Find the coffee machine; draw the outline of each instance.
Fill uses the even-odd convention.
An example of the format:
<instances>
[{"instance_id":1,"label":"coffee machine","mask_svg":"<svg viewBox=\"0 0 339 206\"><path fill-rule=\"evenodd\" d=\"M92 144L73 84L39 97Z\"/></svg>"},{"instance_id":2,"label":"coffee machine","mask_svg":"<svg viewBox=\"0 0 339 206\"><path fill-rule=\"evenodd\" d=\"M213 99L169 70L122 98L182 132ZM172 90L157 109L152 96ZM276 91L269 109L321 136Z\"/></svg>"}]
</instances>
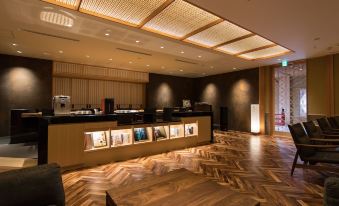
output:
<instances>
[{"instance_id":1,"label":"coffee machine","mask_svg":"<svg viewBox=\"0 0 339 206\"><path fill-rule=\"evenodd\" d=\"M70 96L58 95L53 97L53 103L54 115L69 115L71 111L71 100Z\"/></svg>"}]
</instances>

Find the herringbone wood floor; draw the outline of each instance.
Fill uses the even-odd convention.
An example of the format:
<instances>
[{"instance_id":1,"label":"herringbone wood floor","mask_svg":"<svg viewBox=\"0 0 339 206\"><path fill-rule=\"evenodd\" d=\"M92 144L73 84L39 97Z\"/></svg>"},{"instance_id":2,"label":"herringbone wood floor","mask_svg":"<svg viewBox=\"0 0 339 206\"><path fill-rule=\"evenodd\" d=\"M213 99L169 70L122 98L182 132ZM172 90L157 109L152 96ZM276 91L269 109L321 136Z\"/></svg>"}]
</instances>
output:
<instances>
[{"instance_id":1,"label":"herringbone wood floor","mask_svg":"<svg viewBox=\"0 0 339 206\"><path fill-rule=\"evenodd\" d=\"M114 163L76 171L67 172L63 174L63 180L65 189L67 205L105 205L105 191L112 188L129 184L133 188L133 182L139 181L144 178L162 174L180 168L185 168L193 172L201 173L223 185L230 187L234 190L254 197L261 202L261 205L322 205L324 179L329 176L338 176L338 174L319 172L308 170L296 169L293 177L290 176L290 170L295 152L295 149L291 138L284 137L254 136L246 134L227 132L229 133L215 132L216 143L209 145L180 150L153 156L140 158L123 162Z\"/></svg>"}]
</instances>

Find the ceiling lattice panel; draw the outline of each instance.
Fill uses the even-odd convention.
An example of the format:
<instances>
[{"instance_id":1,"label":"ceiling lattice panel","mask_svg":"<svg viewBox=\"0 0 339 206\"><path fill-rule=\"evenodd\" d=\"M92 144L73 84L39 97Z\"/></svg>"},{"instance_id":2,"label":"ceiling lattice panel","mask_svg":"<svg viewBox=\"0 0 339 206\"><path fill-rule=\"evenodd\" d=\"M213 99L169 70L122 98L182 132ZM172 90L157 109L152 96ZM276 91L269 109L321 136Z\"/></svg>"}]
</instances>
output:
<instances>
[{"instance_id":1,"label":"ceiling lattice panel","mask_svg":"<svg viewBox=\"0 0 339 206\"><path fill-rule=\"evenodd\" d=\"M271 41L213 14L183 0L40 0L53 4L61 6L94 16L106 19L123 24L135 27L186 42L242 58L251 60L263 58L268 58L286 54L292 51ZM52 19L58 15L48 15L45 13L41 15L43 21L71 27L73 22L63 22Z\"/></svg>"},{"instance_id":2,"label":"ceiling lattice panel","mask_svg":"<svg viewBox=\"0 0 339 206\"><path fill-rule=\"evenodd\" d=\"M61 6L72 9L77 9L79 5L80 1L81 0L42 0L46 2L47 2Z\"/></svg>"},{"instance_id":3,"label":"ceiling lattice panel","mask_svg":"<svg viewBox=\"0 0 339 206\"><path fill-rule=\"evenodd\" d=\"M212 47L222 43L226 42L249 34L252 33L238 26L227 21L224 21L203 31L192 36L187 38L185 41L199 45L207 47Z\"/></svg>"},{"instance_id":4,"label":"ceiling lattice panel","mask_svg":"<svg viewBox=\"0 0 339 206\"><path fill-rule=\"evenodd\" d=\"M142 27L143 29L158 33L175 38L181 38L190 33L202 27L219 19L220 18L186 2L181 0L176 0L170 5L161 12Z\"/></svg>"},{"instance_id":5,"label":"ceiling lattice panel","mask_svg":"<svg viewBox=\"0 0 339 206\"><path fill-rule=\"evenodd\" d=\"M111 1L105 0L83 0L80 6L80 12L86 13L118 22L131 25L133 26L137 26L143 22L143 20L147 18L154 11L163 4L167 0L109 0Z\"/></svg>"},{"instance_id":6,"label":"ceiling lattice panel","mask_svg":"<svg viewBox=\"0 0 339 206\"><path fill-rule=\"evenodd\" d=\"M262 59L274 57L286 54L290 52L291 51L281 46L277 45L277 46L272 47L256 51L244 54L239 55L239 57L251 60L258 59Z\"/></svg>"},{"instance_id":7,"label":"ceiling lattice panel","mask_svg":"<svg viewBox=\"0 0 339 206\"><path fill-rule=\"evenodd\" d=\"M234 55L239 53L262 47L274 44L274 43L257 35L247 38L228 44L216 48L216 50L230 54Z\"/></svg>"}]
</instances>

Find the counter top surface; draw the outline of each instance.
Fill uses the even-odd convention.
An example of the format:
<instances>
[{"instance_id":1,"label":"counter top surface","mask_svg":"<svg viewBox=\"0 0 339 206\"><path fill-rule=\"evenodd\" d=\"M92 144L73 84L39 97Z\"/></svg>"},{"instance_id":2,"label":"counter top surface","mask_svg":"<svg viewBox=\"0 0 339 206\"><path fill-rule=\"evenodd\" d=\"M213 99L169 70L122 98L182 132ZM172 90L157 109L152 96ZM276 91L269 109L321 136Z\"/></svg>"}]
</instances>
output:
<instances>
[{"instance_id":1,"label":"counter top surface","mask_svg":"<svg viewBox=\"0 0 339 206\"><path fill-rule=\"evenodd\" d=\"M121 117L126 116L130 116L134 114L143 114L141 113L121 113L117 114L97 115L77 115L55 116L44 116L40 118L44 120L49 124L54 124L75 123L95 122L106 121L118 121L118 125L129 125L138 124L159 123L166 123L165 121L145 122L124 122L120 122ZM205 116L210 116L214 113L212 112L173 112L172 115L174 117L172 121L180 121L179 117L184 117Z\"/></svg>"}]
</instances>

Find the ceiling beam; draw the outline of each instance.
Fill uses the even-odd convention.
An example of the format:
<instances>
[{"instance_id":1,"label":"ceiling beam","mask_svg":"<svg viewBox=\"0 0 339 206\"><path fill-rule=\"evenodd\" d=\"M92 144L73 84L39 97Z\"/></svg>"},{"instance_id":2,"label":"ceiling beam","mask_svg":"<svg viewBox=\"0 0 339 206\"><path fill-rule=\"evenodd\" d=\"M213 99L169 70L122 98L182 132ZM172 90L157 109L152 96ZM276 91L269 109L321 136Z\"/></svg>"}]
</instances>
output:
<instances>
[{"instance_id":1,"label":"ceiling beam","mask_svg":"<svg viewBox=\"0 0 339 206\"><path fill-rule=\"evenodd\" d=\"M223 19L220 19L216 20L208 24L193 31L180 38L179 40L183 40L194 35L203 31L220 23L224 21Z\"/></svg>"},{"instance_id":2,"label":"ceiling beam","mask_svg":"<svg viewBox=\"0 0 339 206\"><path fill-rule=\"evenodd\" d=\"M166 1L160 6L155 10L141 22L138 26L138 28L141 28L142 27L148 22L161 12L165 9L172 3L175 1L173 0L168 0Z\"/></svg>"},{"instance_id":3,"label":"ceiling beam","mask_svg":"<svg viewBox=\"0 0 339 206\"><path fill-rule=\"evenodd\" d=\"M244 39L257 35L253 33L252 33L250 34L249 34L236 38L232 40L230 40L226 42L221 43L210 48L214 49L228 44L230 44Z\"/></svg>"},{"instance_id":4,"label":"ceiling beam","mask_svg":"<svg viewBox=\"0 0 339 206\"><path fill-rule=\"evenodd\" d=\"M247 50L233 55L237 56L248 53L257 51L269 48L276 46L278 45L275 44L272 44L268 45L256 48L249 50Z\"/></svg>"}]
</instances>

